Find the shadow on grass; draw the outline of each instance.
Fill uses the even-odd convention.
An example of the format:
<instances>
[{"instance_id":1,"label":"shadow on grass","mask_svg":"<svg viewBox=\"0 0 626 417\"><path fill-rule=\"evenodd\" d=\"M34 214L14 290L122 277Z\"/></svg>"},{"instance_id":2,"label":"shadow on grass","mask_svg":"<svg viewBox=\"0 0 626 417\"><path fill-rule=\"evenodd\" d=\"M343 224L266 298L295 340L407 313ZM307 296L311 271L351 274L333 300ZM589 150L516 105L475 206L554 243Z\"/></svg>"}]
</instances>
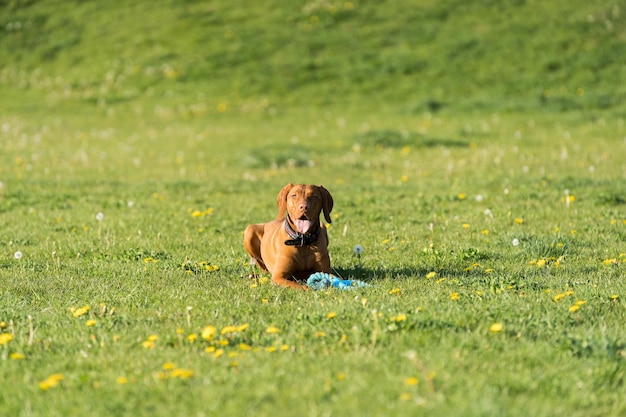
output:
<instances>
[{"instance_id":1,"label":"shadow on grass","mask_svg":"<svg viewBox=\"0 0 626 417\"><path fill-rule=\"evenodd\" d=\"M389 278L399 278L422 277L426 275L429 272L421 268L403 267L399 268L386 268L382 267L378 268L369 268L356 265L352 266L339 266L333 267L334 274L344 279L355 279L365 281L372 281Z\"/></svg>"}]
</instances>

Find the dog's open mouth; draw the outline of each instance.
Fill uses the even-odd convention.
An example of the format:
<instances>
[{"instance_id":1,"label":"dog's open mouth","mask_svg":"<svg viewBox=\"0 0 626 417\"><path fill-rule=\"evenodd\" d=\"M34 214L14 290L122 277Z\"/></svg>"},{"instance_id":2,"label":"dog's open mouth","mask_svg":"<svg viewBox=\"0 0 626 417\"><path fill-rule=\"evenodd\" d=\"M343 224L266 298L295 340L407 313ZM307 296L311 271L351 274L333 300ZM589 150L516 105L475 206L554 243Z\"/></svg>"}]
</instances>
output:
<instances>
[{"instance_id":1,"label":"dog's open mouth","mask_svg":"<svg viewBox=\"0 0 626 417\"><path fill-rule=\"evenodd\" d=\"M303 216L298 219L294 221L294 225L295 225L298 232L302 234L305 234L311 230L314 222L308 219L304 216Z\"/></svg>"}]
</instances>

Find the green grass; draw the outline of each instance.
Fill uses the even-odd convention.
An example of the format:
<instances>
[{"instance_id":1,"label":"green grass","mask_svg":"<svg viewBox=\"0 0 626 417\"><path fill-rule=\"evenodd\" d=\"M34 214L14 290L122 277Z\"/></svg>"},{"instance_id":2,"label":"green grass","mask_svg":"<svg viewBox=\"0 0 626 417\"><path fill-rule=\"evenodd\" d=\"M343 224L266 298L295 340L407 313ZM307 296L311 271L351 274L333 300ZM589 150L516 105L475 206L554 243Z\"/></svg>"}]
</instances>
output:
<instances>
[{"instance_id":1,"label":"green grass","mask_svg":"<svg viewBox=\"0 0 626 417\"><path fill-rule=\"evenodd\" d=\"M223 4L200 2L20 2L0 1L0 335L0 408L8 415L267 415L622 416L626 411L625 269L626 265L626 138L623 77L624 13L615 3L513 1L470 4L463 2L230 2ZM273 287L264 275L254 281L241 236L246 224L270 220L276 215L275 196L286 182L324 183L336 200L330 233L332 264L342 277L366 280L374 286L350 291L300 292ZM56 373L64 376L58 385L42 390L40 383ZM207 325L218 329L211 341L200 337ZM245 325L245 331L219 334L224 327ZM360 261L352 251L357 243L365 248ZM76 318L72 312L87 305L90 310Z\"/></svg>"}]
</instances>

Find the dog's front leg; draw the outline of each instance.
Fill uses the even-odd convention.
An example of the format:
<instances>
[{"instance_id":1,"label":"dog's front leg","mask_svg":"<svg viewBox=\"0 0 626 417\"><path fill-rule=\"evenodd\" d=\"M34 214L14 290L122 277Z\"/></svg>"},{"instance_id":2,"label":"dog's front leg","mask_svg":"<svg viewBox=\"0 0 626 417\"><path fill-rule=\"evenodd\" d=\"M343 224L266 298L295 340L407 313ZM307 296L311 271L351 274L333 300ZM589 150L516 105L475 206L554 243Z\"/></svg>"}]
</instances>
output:
<instances>
[{"instance_id":1,"label":"dog's front leg","mask_svg":"<svg viewBox=\"0 0 626 417\"><path fill-rule=\"evenodd\" d=\"M285 287L295 288L302 289L308 289L310 288L297 282L292 279L295 271L291 262L288 257L287 257L277 259L276 263L274 266L271 279L273 284Z\"/></svg>"}]
</instances>

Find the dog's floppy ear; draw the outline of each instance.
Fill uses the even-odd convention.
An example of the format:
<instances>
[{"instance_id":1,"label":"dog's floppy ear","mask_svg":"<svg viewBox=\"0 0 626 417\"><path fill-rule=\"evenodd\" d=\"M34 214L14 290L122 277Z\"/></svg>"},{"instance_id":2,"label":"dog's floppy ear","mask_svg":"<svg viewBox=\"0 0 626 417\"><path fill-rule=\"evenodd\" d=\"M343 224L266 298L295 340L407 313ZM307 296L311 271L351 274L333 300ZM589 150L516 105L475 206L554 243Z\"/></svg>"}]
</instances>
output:
<instances>
[{"instance_id":1,"label":"dog's floppy ear","mask_svg":"<svg viewBox=\"0 0 626 417\"><path fill-rule=\"evenodd\" d=\"M287 208L287 197L290 190L294 187L294 183L289 183L284 186L278 194L277 199L278 210L278 214L277 219L283 219Z\"/></svg>"},{"instance_id":2,"label":"dog's floppy ear","mask_svg":"<svg viewBox=\"0 0 626 417\"><path fill-rule=\"evenodd\" d=\"M330 214L332 210L334 202L332 197L329 191L325 189L322 185L318 186L322 196L322 206L325 220L330 224L331 220Z\"/></svg>"}]
</instances>

